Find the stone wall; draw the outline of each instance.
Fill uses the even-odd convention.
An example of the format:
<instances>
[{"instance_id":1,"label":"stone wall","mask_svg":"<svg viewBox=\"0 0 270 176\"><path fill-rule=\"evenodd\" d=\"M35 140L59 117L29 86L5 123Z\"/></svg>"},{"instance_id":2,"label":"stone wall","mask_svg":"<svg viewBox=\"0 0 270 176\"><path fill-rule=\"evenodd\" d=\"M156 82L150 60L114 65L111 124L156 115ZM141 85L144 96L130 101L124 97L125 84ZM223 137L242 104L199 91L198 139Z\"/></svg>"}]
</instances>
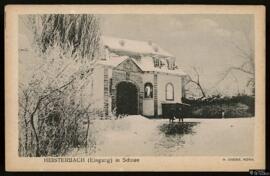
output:
<instances>
[{"instance_id":1,"label":"stone wall","mask_svg":"<svg viewBox=\"0 0 270 176\"><path fill-rule=\"evenodd\" d=\"M121 70L113 69L112 74L112 78L111 97L111 108L112 110L115 108L116 102L117 84L124 81L133 83L137 88L138 92L138 106L139 114L142 114L143 92L144 94L143 89L142 73L138 73L125 71Z\"/></svg>"}]
</instances>

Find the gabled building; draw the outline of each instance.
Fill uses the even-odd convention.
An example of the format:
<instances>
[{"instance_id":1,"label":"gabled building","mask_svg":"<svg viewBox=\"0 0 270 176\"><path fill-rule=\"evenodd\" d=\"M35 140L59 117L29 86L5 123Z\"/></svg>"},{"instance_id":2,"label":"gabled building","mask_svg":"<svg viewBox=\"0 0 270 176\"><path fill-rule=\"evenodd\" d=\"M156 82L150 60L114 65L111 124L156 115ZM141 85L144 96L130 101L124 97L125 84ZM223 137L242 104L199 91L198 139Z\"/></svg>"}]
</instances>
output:
<instances>
[{"instance_id":1,"label":"gabled building","mask_svg":"<svg viewBox=\"0 0 270 176\"><path fill-rule=\"evenodd\" d=\"M175 57L156 44L150 41L148 42L108 37L103 36L102 38L103 52L104 54L96 64L93 74L92 91L92 99L97 109L101 109L105 116L112 114L110 113L123 114L138 114L155 117L162 115L162 103L181 103L182 93L182 79L186 74L175 64Z\"/></svg>"}]
</instances>

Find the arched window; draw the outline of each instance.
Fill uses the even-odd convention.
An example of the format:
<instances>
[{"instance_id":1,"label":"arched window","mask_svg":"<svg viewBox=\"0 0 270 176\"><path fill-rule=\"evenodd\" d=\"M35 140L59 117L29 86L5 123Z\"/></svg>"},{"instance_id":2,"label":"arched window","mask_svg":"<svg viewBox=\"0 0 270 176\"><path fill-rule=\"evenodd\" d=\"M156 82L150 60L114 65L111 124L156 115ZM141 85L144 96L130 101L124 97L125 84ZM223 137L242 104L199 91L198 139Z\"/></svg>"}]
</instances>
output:
<instances>
[{"instance_id":1,"label":"arched window","mask_svg":"<svg viewBox=\"0 0 270 176\"><path fill-rule=\"evenodd\" d=\"M170 100L170 101L174 100L174 88L172 83L167 83L166 86L166 100Z\"/></svg>"},{"instance_id":2,"label":"arched window","mask_svg":"<svg viewBox=\"0 0 270 176\"><path fill-rule=\"evenodd\" d=\"M153 85L150 83L145 83L144 90L144 97L147 98L153 98Z\"/></svg>"}]
</instances>

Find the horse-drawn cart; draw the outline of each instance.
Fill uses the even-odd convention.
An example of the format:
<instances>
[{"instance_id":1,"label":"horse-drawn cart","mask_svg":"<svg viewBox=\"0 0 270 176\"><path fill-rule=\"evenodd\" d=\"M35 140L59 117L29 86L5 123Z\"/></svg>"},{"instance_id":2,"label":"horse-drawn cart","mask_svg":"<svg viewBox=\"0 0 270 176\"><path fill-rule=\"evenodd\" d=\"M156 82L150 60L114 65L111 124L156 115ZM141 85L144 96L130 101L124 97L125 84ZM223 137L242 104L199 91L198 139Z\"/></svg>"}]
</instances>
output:
<instances>
[{"instance_id":1,"label":"horse-drawn cart","mask_svg":"<svg viewBox=\"0 0 270 176\"><path fill-rule=\"evenodd\" d=\"M183 122L184 115L186 110L187 110L188 104L178 103L162 103L162 114L163 118L168 118L170 122L174 122L172 121L177 118L178 120L179 118L179 122Z\"/></svg>"}]
</instances>

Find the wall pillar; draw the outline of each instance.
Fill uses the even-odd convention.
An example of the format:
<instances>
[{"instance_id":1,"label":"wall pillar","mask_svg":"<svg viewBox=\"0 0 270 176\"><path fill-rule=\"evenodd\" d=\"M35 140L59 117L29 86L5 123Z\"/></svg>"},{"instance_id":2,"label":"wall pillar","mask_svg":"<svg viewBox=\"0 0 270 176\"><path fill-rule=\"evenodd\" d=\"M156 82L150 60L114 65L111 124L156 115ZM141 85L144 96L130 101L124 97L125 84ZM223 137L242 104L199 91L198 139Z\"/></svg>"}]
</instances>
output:
<instances>
[{"instance_id":1,"label":"wall pillar","mask_svg":"<svg viewBox=\"0 0 270 176\"><path fill-rule=\"evenodd\" d=\"M141 91L143 90L138 90L139 98L139 105L138 110L140 111L137 113L142 115L143 113L143 100L144 92Z\"/></svg>"},{"instance_id":2,"label":"wall pillar","mask_svg":"<svg viewBox=\"0 0 270 176\"><path fill-rule=\"evenodd\" d=\"M109 112L108 114L109 104L109 83L108 72L108 68L104 68L104 115L107 116L108 116Z\"/></svg>"},{"instance_id":3,"label":"wall pillar","mask_svg":"<svg viewBox=\"0 0 270 176\"><path fill-rule=\"evenodd\" d=\"M114 111L116 107L116 89L114 88L112 88L111 99L112 99L111 102L111 107L112 111Z\"/></svg>"},{"instance_id":4,"label":"wall pillar","mask_svg":"<svg viewBox=\"0 0 270 176\"><path fill-rule=\"evenodd\" d=\"M153 91L154 95L154 117L157 118L158 116L158 95L157 80L157 73L154 73L154 83L153 87L154 87Z\"/></svg>"},{"instance_id":5,"label":"wall pillar","mask_svg":"<svg viewBox=\"0 0 270 176\"><path fill-rule=\"evenodd\" d=\"M180 99L181 97L181 101L182 103L182 98L186 98L186 94L185 85L185 77L181 76L181 83L180 81L181 85L180 88L181 86L181 94Z\"/></svg>"}]
</instances>

